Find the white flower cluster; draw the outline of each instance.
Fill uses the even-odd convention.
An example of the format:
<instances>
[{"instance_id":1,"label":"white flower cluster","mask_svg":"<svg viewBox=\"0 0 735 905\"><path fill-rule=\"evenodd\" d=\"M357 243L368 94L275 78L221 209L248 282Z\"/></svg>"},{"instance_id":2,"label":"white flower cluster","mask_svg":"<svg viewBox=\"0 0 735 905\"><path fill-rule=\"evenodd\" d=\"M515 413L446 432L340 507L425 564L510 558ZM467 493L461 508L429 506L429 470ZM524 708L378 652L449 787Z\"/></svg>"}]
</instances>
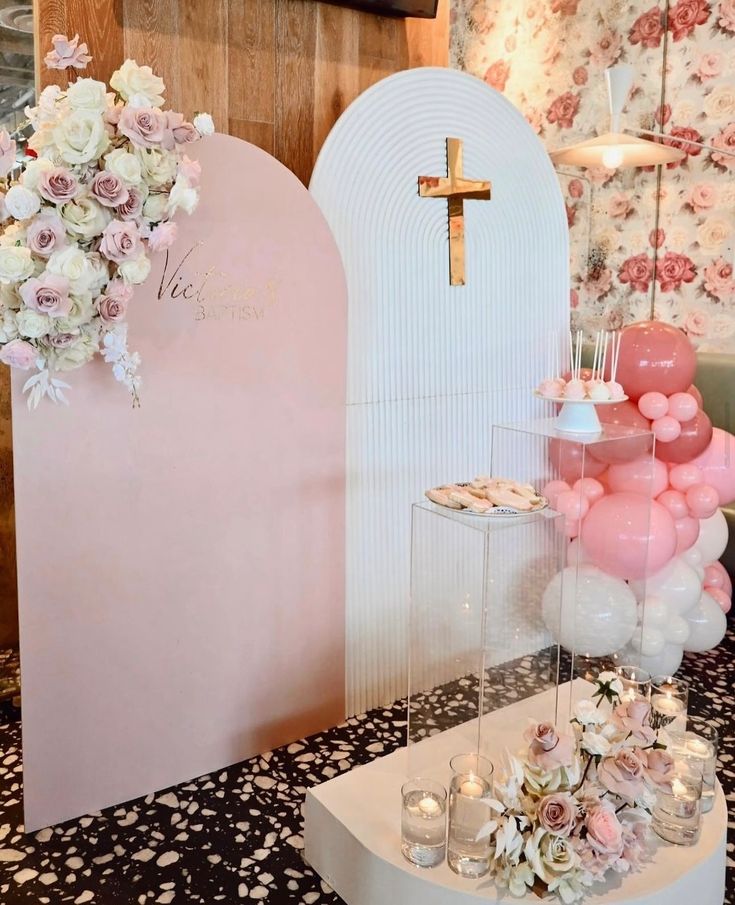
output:
<instances>
[{"instance_id":1,"label":"white flower cluster","mask_svg":"<svg viewBox=\"0 0 735 905\"><path fill-rule=\"evenodd\" d=\"M191 215L199 199L200 164L186 155L187 145L215 130L210 116L200 113L192 124L179 113L163 110L165 83L148 68L128 59L110 79L110 87L92 78L79 78L62 91L56 84L43 90L35 107L25 110L34 131L28 142L29 154L34 156L0 200L0 361L17 368L38 370L26 383L29 407L35 407L43 397L64 403L67 385L53 375L85 365L100 351L137 403L141 377L136 374L140 357L127 351L126 317L134 286L143 283L151 271L150 255L169 247L176 239L175 215L180 209ZM56 35L51 59L55 68L85 68L86 46ZM0 133L0 176L13 170L15 145L5 133Z\"/></svg>"}]
</instances>

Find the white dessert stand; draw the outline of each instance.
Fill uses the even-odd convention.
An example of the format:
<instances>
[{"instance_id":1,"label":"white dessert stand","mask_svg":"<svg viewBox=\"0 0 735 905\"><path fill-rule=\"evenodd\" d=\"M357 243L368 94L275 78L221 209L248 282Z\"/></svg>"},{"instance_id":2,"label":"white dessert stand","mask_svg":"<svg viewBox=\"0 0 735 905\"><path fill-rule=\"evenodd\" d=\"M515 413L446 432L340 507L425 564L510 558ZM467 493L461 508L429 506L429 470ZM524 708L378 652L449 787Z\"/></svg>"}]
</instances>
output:
<instances>
[{"instance_id":1,"label":"white dessert stand","mask_svg":"<svg viewBox=\"0 0 735 905\"><path fill-rule=\"evenodd\" d=\"M628 397L623 395L620 399L596 400L587 399L577 400L572 400L562 397L546 397L536 390L534 394L538 399L563 405L556 419L555 425L558 430L566 433L585 434L598 434L603 429L596 410L597 405L611 405L626 401Z\"/></svg>"},{"instance_id":2,"label":"white dessert stand","mask_svg":"<svg viewBox=\"0 0 735 905\"><path fill-rule=\"evenodd\" d=\"M305 805L305 859L348 905L508 905L515 902L538 905L542 901L531 893L518 900L505 891L497 890L492 881L460 879L445 863L433 869L416 868L402 857L400 843L401 788L409 773L406 747L307 791ZM713 810L704 816L700 841L693 847L672 846L652 834L653 858L641 871L594 886L584 901L599 905L723 905L725 881L727 811L723 793L718 784ZM520 733L528 717L543 717L554 711L553 689L482 717L488 721L488 737L493 739L491 757L499 765L506 749L515 750L521 743ZM460 726L420 742L420 746L431 746L434 768L420 773L448 784L450 756L468 750L466 729ZM574 697L587 695L586 683L575 679ZM557 903L553 897L544 902Z\"/></svg>"}]
</instances>

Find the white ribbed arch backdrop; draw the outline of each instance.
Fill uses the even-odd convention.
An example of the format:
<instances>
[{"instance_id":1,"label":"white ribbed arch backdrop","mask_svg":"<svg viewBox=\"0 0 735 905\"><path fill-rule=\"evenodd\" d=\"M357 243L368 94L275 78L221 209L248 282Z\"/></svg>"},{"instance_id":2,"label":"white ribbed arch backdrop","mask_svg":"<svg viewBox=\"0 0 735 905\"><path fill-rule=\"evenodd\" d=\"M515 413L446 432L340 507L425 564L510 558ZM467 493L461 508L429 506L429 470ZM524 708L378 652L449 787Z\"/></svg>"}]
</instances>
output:
<instances>
[{"instance_id":1,"label":"white ribbed arch backdrop","mask_svg":"<svg viewBox=\"0 0 735 905\"><path fill-rule=\"evenodd\" d=\"M348 282L346 676L348 711L352 713L402 697L406 692L407 626L410 550L410 506L431 486L488 471L491 425L544 414L530 390L549 371L551 338L568 327L568 253L565 211L556 175L540 141L517 109L482 81L454 70L425 68L402 72L381 81L360 96L339 119L319 154L310 188L328 220L342 255ZM446 137L463 139L465 177L492 180L492 201L465 201L466 286L449 286L447 202L418 197L417 177L446 174Z\"/></svg>"}]
</instances>

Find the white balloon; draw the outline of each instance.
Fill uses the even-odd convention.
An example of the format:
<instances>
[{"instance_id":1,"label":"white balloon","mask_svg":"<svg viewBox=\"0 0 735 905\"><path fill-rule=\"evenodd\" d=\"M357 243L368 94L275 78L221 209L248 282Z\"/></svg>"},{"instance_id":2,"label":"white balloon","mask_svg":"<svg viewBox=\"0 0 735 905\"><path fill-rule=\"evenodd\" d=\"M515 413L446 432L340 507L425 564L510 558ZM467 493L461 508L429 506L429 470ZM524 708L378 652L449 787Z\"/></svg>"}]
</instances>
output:
<instances>
[{"instance_id":1,"label":"white balloon","mask_svg":"<svg viewBox=\"0 0 735 905\"><path fill-rule=\"evenodd\" d=\"M681 664L683 656L683 650L681 645L666 643L662 652L654 656L639 655L635 652L630 653L631 662L650 673L652 676L661 675L673 675L678 669Z\"/></svg>"},{"instance_id":2,"label":"white balloon","mask_svg":"<svg viewBox=\"0 0 735 905\"><path fill-rule=\"evenodd\" d=\"M583 564L578 569L567 567L551 579L542 596L542 613L544 622L555 639L565 648L590 657L598 657L611 655L627 644L637 626L637 608L634 595L623 580L607 574L591 564Z\"/></svg>"},{"instance_id":3,"label":"white balloon","mask_svg":"<svg viewBox=\"0 0 735 905\"><path fill-rule=\"evenodd\" d=\"M630 586L637 599L654 596L665 600L670 613L682 615L697 604L702 588L702 581L695 570L684 561L682 557L676 556L664 568L647 579L638 581L631 581Z\"/></svg>"},{"instance_id":4,"label":"white balloon","mask_svg":"<svg viewBox=\"0 0 735 905\"><path fill-rule=\"evenodd\" d=\"M690 625L684 617L677 615L671 615L662 629L664 637L667 642L683 646L688 639L690 634Z\"/></svg>"},{"instance_id":5,"label":"white balloon","mask_svg":"<svg viewBox=\"0 0 735 905\"><path fill-rule=\"evenodd\" d=\"M631 649L645 657L652 657L662 653L665 646L665 640L664 633L658 628L646 627L639 627L634 633L630 641L629 645Z\"/></svg>"},{"instance_id":6,"label":"white balloon","mask_svg":"<svg viewBox=\"0 0 735 905\"><path fill-rule=\"evenodd\" d=\"M694 546L702 555L702 564L714 562L722 556L728 544L728 528L726 518L719 508L710 518L700 520L700 535Z\"/></svg>"},{"instance_id":7,"label":"white balloon","mask_svg":"<svg viewBox=\"0 0 735 905\"><path fill-rule=\"evenodd\" d=\"M689 565L696 569L704 564L704 560L701 551L697 549L696 545L691 547L687 550L680 554L681 558Z\"/></svg>"},{"instance_id":8,"label":"white balloon","mask_svg":"<svg viewBox=\"0 0 735 905\"><path fill-rule=\"evenodd\" d=\"M709 650L717 646L723 640L727 627L727 619L717 602L707 592L703 590L698 605L686 614L686 619L690 628L690 635L684 646L685 651L700 652Z\"/></svg>"},{"instance_id":9,"label":"white balloon","mask_svg":"<svg viewBox=\"0 0 735 905\"><path fill-rule=\"evenodd\" d=\"M646 597L645 601L639 605L639 621L646 627L660 627L664 625L670 617L668 608L662 599L653 595Z\"/></svg>"}]
</instances>

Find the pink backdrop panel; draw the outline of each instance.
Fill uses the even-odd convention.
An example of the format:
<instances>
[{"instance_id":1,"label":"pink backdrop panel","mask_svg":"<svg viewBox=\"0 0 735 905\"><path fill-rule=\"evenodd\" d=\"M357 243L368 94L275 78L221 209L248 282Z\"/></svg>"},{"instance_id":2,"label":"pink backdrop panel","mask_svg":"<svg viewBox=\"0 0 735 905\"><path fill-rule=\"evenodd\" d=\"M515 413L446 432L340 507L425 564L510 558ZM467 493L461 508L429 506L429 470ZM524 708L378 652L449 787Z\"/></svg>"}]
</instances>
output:
<instances>
[{"instance_id":1,"label":"pink backdrop panel","mask_svg":"<svg viewBox=\"0 0 735 905\"><path fill-rule=\"evenodd\" d=\"M125 390L100 360L70 375L70 408L44 403L30 414L20 393L24 375L14 375L13 418L23 694L23 733L26 831L37 829L198 776L332 724L344 717L344 542L346 291L339 254L319 208L296 178L270 155L238 139L216 134L193 147L203 166L201 204L193 217L179 216L180 237L173 249L156 257L150 280L137 291L129 309L129 345L142 353L142 408L133 411Z\"/></svg>"}]
</instances>

